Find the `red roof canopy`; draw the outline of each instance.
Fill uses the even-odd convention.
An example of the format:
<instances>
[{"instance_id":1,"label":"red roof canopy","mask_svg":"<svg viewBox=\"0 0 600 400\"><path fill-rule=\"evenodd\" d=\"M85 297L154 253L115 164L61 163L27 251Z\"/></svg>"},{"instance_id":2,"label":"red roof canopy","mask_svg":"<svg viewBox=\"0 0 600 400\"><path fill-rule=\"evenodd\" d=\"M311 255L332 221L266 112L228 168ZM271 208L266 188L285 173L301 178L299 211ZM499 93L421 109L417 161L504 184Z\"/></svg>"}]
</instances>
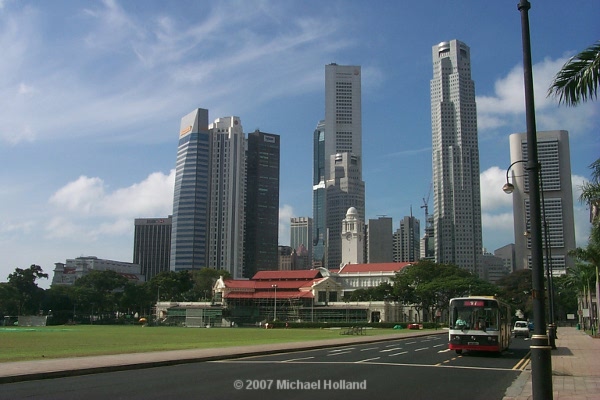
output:
<instances>
[{"instance_id":1,"label":"red roof canopy","mask_svg":"<svg viewBox=\"0 0 600 400\"><path fill-rule=\"evenodd\" d=\"M255 281L258 280L288 280L303 279L305 280L318 278L322 277L320 271L315 269L309 270L299 270L281 271L277 270L273 271L260 271L255 274L251 279Z\"/></svg>"},{"instance_id":2,"label":"red roof canopy","mask_svg":"<svg viewBox=\"0 0 600 400\"><path fill-rule=\"evenodd\" d=\"M406 262L402 262L400 263L381 263L359 264L346 264L340 269L339 274L350 273L358 273L381 272L398 272L412 263Z\"/></svg>"},{"instance_id":3,"label":"red roof canopy","mask_svg":"<svg viewBox=\"0 0 600 400\"><path fill-rule=\"evenodd\" d=\"M261 291L253 293L237 292L231 292L227 293L224 297L228 299L238 298L269 299L275 299L274 291ZM314 297L311 291L297 291L281 292L277 291L277 299L305 298L312 298Z\"/></svg>"}]
</instances>

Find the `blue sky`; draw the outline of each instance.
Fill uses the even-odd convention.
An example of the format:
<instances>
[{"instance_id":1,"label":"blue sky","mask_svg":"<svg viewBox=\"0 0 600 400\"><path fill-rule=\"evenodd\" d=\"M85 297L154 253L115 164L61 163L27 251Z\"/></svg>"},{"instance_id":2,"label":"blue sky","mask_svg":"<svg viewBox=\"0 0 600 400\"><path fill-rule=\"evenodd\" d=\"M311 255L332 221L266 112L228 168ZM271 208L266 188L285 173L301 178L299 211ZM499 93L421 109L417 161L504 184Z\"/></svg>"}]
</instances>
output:
<instances>
[{"instance_id":1,"label":"blue sky","mask_svg":"<svg viewBox=\"0 0 600 400\"><path fill-rule=\"evenodd\" d=\"M324 65L331 63L362 66L363 157L367 218L390 215L397 229L400 218L411 213L424 221L423 199L427 197L431 186L431 137L429 83L432 76L431 47L442 41L459 39L471 47L472 76L477 93L484 245L490 251L513 242L512 199L501 191L509 158L508 134L525 131L520 15L516 1L422 1L416 2L332 0L302 1L140 1L34 1L0 0L0 255L0 282L16 269L38 264L52 277L54 263L84 255L132 262L134 218L164 216L171 214L175 161L180 118L196 108L209 108L209 120L232 115L240 116L245 133L256 129L281 135L280 244L289 244L289 217L312 215L312 135L317 122L324 117ZM537 125L538 130L569 130L574 191L590 176L588 167L600 154L600 102L590 103L574 108L560 106L545 94L551 78L570 57L600 39L600 1L532 1L530 14ZM575 202L577 245L585 246L589 227L586 207ZM433 211L433 194L428 205ZM39 284L48 288L50 280Z\"/></svg>"}]
</instances>

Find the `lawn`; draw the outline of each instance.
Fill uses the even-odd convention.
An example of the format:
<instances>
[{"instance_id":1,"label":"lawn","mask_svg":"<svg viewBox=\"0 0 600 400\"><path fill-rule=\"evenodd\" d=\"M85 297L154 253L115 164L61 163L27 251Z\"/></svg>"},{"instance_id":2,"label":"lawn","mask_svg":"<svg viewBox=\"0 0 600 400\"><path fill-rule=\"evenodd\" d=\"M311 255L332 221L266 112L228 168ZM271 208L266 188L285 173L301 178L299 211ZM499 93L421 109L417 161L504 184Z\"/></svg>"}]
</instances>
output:
<instances>
[{"instance_id":1,"label":"lawn","mask_svg":"<svg viewBox=\"0 0 600 400\"><path fill-rule=\"evenodd\" d=\"M48 358L79 357L84 356L204 348L223 347L318 340L346 337L340 335L340 329L274 329L270 330L255 328L212 328L146 327L129 325L109 326L78 325L76 326L20 327L0 327L0 363L12 361L34 360ZM383 334L399 333L403 331L388 329L372 329L367 331L367 335L372 336Z\"/></svg>"}]
</instances>

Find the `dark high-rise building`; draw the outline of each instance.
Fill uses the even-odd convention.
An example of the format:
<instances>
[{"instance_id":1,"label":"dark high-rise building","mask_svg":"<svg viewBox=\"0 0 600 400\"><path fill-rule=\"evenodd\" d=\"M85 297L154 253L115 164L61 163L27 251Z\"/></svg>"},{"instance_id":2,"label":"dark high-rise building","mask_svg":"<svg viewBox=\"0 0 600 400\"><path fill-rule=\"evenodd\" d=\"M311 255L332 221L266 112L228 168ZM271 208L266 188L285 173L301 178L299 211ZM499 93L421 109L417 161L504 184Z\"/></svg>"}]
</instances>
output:
<instances>
[{"instance_id":1,"label":"dark high-rise building","mask_svg":"<svg viewBox=\"0 0 600 400\"><path fill-rule=\"evenodd\" d=\"M248 134L247 143L246 166L246 208L244 252L244 277L251 278L258 271L278 269L278 238L279 216L280 136L257 131Z\"/></svg>"},{"instance_id":2,"label":"dark high-rise building","mask_svg":"<svg viewBox=\"0 0 600 400\"><path fill-rule=\"evenodd\" d=\"M143 218L135 219L133 263L141 266L141 274L145 275L145 280L148 281L161 272L169 270L170 260L172 220L172 216L165 218Z\"/></svg>"},{"instance_id":3,"label":"dark high-rise building","mask_svg":"<svg viewBox=\"0 0 600 400\"><path fill-rule=\"evenodd\" d=\"M325 250L325 242L327 229L325 212L326 210L326 201L325 197L326 193L325 183L326 179L325 172L325 163L329 162L325 155L325 120L320 120L314 132L313 141L313 212L312 253L312 264L316 266L324 266Z\"/></svg>"}]
</instances>

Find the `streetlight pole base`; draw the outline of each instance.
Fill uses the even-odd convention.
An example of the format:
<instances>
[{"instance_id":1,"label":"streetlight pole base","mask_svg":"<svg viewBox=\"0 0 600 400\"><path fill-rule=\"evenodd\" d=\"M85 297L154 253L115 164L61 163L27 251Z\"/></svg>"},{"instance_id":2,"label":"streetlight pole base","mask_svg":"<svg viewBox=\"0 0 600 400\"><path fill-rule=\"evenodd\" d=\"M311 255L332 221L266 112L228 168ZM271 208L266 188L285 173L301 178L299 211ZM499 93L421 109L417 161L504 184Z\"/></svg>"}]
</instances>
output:
<instances>
[{"instance_id":1,"label":"streetlight pole base","mask_svg":"<svg viewBox=\"0 0 600 400\"><path fill-rule=\"evenodd\" d=\"M532 335L530 350L531 351L532 377L532 383L533 399L553 399L552 382L551 359L551 346L548 345L548 335Z\"/></svg>"},{"instance_id":2,"label":"streetlight pole base","mask_svg":"<svg viewBox=\"0 0 600 400\"><path fill-rule=\"evenodd\" d=\"M556 325L554 324L549 324L548 327L547 331L550 345L552 350L556 350L557 348L555 343L556 335Z\"/></svg>"}]
</instances>

